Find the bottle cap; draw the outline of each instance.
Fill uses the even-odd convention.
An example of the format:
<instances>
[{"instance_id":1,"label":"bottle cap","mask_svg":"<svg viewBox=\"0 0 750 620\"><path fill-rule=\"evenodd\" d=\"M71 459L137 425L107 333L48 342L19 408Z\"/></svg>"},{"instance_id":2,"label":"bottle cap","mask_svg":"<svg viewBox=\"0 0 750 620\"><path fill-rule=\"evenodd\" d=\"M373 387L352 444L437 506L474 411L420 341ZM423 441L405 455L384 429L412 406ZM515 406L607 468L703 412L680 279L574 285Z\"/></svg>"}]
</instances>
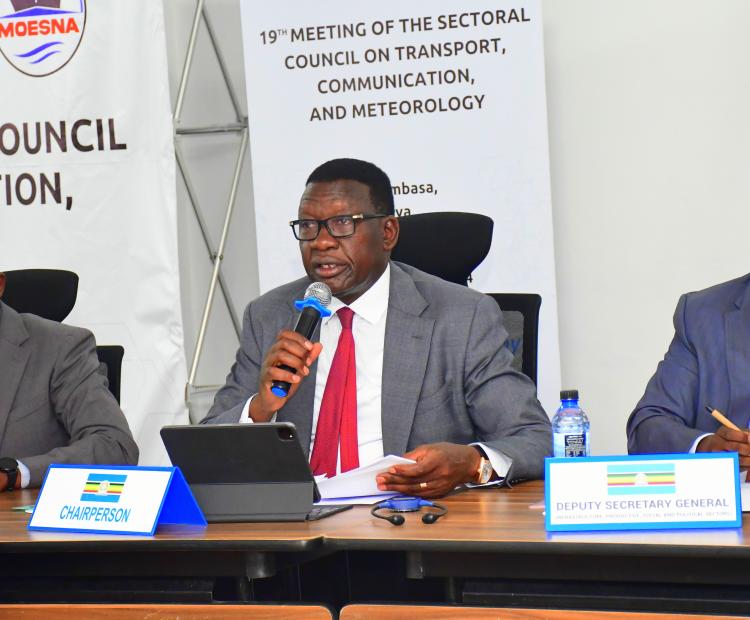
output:
<instances>
[{"instance_id":1,"label":"bottle cap","mask_svg":"<svg viewBox=\"0 0 750 620\"><path fill-rule=\"evenodd\" d=\"M579 394L577 389L573 390L562 390L560 393L560 400L579 400Z\"/></svg>"}]
</instances>

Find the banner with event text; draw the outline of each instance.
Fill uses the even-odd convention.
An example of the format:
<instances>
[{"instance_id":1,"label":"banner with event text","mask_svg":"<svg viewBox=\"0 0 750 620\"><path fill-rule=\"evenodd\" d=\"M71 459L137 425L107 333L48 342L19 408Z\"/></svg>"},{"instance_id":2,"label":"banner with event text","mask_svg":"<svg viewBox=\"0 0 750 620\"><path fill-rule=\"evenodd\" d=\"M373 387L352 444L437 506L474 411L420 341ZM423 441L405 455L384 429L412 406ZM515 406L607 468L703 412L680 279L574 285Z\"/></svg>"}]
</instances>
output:
<instances>
[{"instance_id":1,"label":"banner with event text","mask_svg":"<svg viewBox=\"0 0 750 620\"><path fill-rule=\"evenodd\" d=\"M398 216L434 211L466 211L489 215L494 221L494 237L489 255L473 275L472 286L481 291L539 293L542 297L539 340L539 395L550 415L557 405L560 376L557 312L550 190L541 0L452 2L447 0L416 0L406 3L365 3L329 0L306 4L284 0L270 4L241 0L260 279L262 292L303 275L298 248L287 223L295 217L306 177L319 163L342 156L373 161L391 177Z\"/></svg>"},{"instance_id":2,"label":"banner with event text","mask_svg":"<svg viewBox=\"0 0 750 620\"><path fill-rule=\"evenodd\" d=\"M162 425L187 422L182 393L186 378L179 287L174 159L163 11L163 3L146 0L109 0L105 2L0 0L0 81L4 87L0 103L0 267L68 269L80 276L77 302L66 322L93 330L98 344L124 346L121 389L122 406L141 451L140 463L154 465L169 463L158 435Z\"/></svg>"}]
</instances>

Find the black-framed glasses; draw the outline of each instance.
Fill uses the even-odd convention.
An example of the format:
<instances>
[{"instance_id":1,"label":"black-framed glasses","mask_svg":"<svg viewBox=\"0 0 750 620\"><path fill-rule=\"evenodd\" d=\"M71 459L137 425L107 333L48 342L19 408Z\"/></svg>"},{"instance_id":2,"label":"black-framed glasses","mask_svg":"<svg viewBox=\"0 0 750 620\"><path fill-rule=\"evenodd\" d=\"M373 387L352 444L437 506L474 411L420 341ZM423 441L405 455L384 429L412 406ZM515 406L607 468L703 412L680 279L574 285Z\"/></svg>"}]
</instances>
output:
<instances>
[{"instance_id":1,"label":"black-framed glasses","mask_svg":"<svg viewBox=\"0 0 750 620\"><path fill-rule=\"evenodd\" d=\"M331 237L338 238L348 237L354 234L357 222L366 220L382 218L388 216L385 214L378 214L370 215L361 213L353 215L338 215L323 220L307 219L294 220L289 222L296 239L302 241L311 241L317 238L320 232L321 225L325 226Z\"/></svg>"}]
</instances>

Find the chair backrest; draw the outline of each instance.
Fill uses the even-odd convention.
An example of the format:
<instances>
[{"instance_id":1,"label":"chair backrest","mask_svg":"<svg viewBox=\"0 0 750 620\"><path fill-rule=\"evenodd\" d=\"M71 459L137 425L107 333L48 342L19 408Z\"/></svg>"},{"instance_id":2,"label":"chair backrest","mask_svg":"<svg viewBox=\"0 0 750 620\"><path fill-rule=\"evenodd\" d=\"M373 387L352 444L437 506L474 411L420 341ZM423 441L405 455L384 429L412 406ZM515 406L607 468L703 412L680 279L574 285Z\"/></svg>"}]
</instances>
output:
<instances>
[{"instance_id":1,"label":"chair backrest","mask_svg":"<svg viewBox=\"0 0 750 620\"><path fill-rule=\"evenodd\" d=\"M432 212L400 217L400 239L392 253L391 258L452 282L467 285L473 270L484 260L490 249L494 224L491 218L479 214L459 212ZM490 294L503 310L505 326L509 335L506 345L514 355L513 366L537 382L538 321L541 298L538 294Z\"/></svg>"},{"instance_id":2,"label":"chair backrest","mask_svg":"<svg viewBox=\"0 0 750 620\"><path fill-rule=\"evenodd\" d=\"M486 216L472 213L454 212L433 212L399 217L400 233L399 240L391 255L393 260L405 263L416 268L449 281L464 285L470 280L471 273L484 259L488 254L492 240L493 220Z\"/></svg>"},{"instance_id":3,"label":"chair backrest","mask_svg":"<svg viewBox=\"0 0 750 620\"><path fill-rule=\"evenodd\" d=\"M62 322L69 314L75 305L79 280L77 274L70 271L47 269L26 269L6 271L6 287L2 301L19 313L31 313L47 319Z\"/></svg>"},{"instance_id":4,"label":"chair backrest","mask_svg":"<svg viewBox=\"0 0 750 620\"><path fill-rule=\"evenodd\" d=\"M343 607L339 616L340 620L500 620L677 620L731 620L731 616L720 616L697 614L685 614L618 611L533 609L515 608L481 607L427 605L396 605L354 604Z\"/></svg>"},{"instance_id":5,"label":"chair backrest","mask_svg":"<svg viewBox=\"0 0 750 620\"><path fill-rule=\"evenodd\" d=\"M494 293L489 295L496 301L503 313L504 325L508 333L506 345L514 356L513 367L527 375L536 385L537 377L538 325L541 302L541 296L537 294L513 293Z\"/></svg>"},{"instance_id":6,"label":"chair backrest","mask_svg":"<svg viewBox=\"0 0 750 620\"><path fill-rule=\"evenodd\" d=\"M77 620L81 619L134 620L241 620L332 620L332 615L329 609L318 605L254 604L176 604L161 603L157 604L0 604L0 620L16 620L20 619L39 620Z\"/></svg>"},{"instance_id":7,"label":"chair backrest","mask_svg":"<svg viewBox=\"0 0 750 620\"><path fill-rule=\"evenodd\" d=\"M105 373L108 380L109 389L119 404L120 400L121 373L122 361L124 354L124 348L119 345L97 345L96 349L98 358L101 364L105 366Z\"/></svg>"},{"instance_id":8,"label":"chair backrest","mask_svg":"<svg viewBox=\"0 0 750 620\"><path fill-rule=\"evenodd\" d=\"M77 274L71 271L51 269L25 269L6 271L6 287L2 301L19 313L31 313L46 319L61 322L70 314L76 302L79 279ZM97 355L109 383L109 388L119 404L120 398L121 370L124 348L118 345L97 345Z\"/></svg>"}]
</instances>

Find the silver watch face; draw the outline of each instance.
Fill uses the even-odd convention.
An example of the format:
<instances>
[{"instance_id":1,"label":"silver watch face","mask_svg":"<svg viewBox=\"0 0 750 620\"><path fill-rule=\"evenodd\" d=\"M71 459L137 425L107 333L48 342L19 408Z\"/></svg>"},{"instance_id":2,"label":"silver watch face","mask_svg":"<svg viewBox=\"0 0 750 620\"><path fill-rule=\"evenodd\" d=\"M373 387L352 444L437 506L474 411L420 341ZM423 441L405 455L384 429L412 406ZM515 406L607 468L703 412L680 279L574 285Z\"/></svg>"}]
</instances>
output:
<instances>
[{"instance_id":1,"label":"silver watch face","mask_svg":"<svg viewBox=\"0 0 750 620\"><path fill-rule=\"evenodd\" d=\"M482 465L479 482L481 483L485 483L489 481L491 477L493 469L491 464L489 460L484 460Z\"/></svg>"}]
</instances>

